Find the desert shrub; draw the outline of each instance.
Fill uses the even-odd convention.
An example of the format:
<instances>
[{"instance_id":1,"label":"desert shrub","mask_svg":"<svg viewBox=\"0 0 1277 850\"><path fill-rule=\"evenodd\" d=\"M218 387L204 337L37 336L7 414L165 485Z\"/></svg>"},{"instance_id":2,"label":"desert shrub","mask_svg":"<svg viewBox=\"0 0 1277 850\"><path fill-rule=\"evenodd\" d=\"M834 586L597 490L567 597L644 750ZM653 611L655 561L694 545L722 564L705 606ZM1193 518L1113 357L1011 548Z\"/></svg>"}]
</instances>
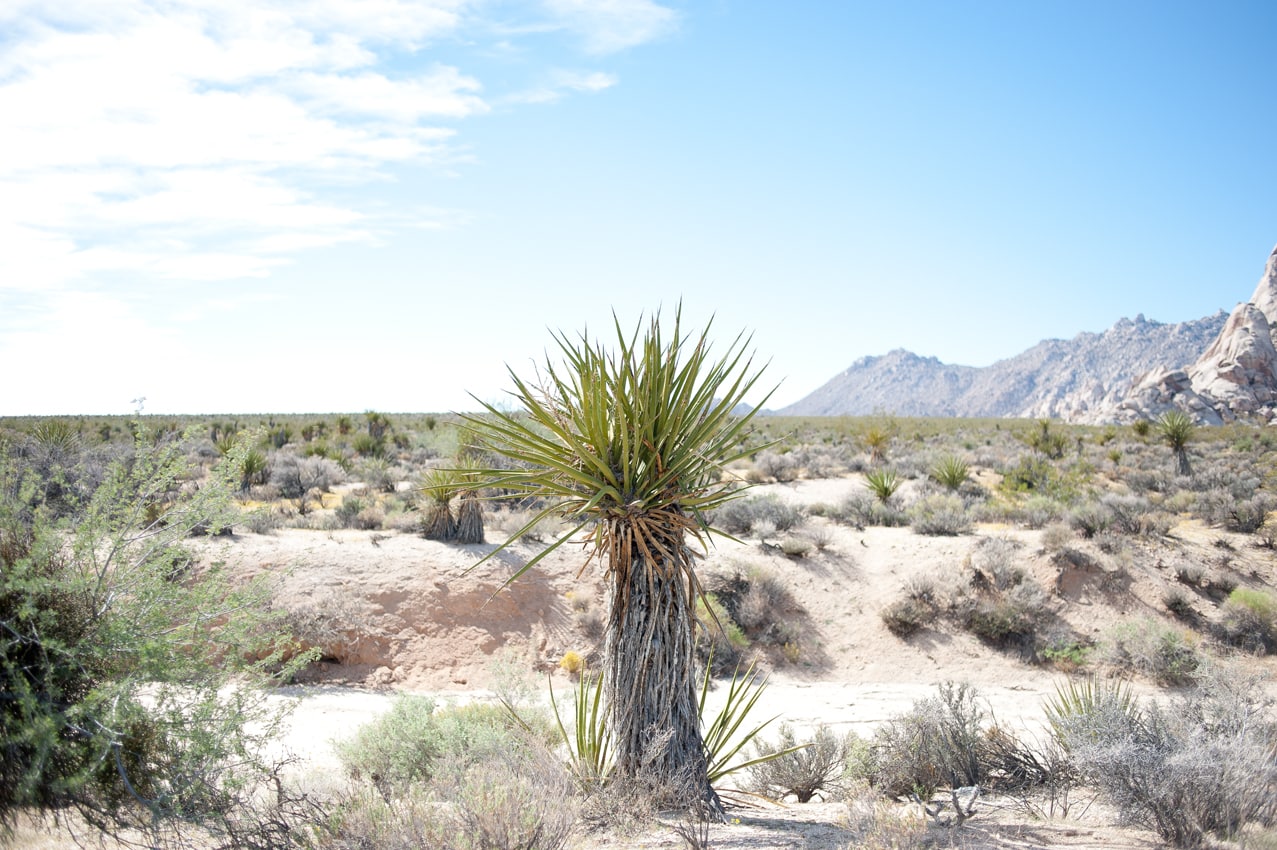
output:
<instances>
[{"instance_id":1,"label":"desert shrub","mask_svg":"<svg viewBox=\"0 0 1277 850\"><path fill-rule=\"evenodd\" d=\"M261 687L280 666L279 653L288 644L275 618L268 614L263 586L235 587L213 568L194 568L180 542L198 527L214 532L236 518L231 493L238 483L244 446L237 446L208 473L191 467L185 441L137 427L132 456L109 466L95 490L69 515L34 509L44 505L47 492L0 448L0 723L0 825L21 809L55 811L72 807L111 837L135 829L151 845L176 840L193 829L220 836L265 828L252 812L251 797L279 776L275 767L256 755L263 740L276 730L281 717L267 707ZM288 677L305 658L281 668Z\"/></svg>"},{"instance_id":2,"label":"desert shrub","mask_svg":"<svg viewBox=\"0 0 1277 850\"><path fill-rule=\"evenodd\" d=\"M815 543L808 537L804 535L791 535L783 537L779 545L782 551L787 557L799 559L804 558L816 548Z\"/></svg>"},{"instance_id":3,"label":"desert shrub","mask_svg":"<svg viewBox=\"0 0 1277 850\"><path fill-rule=\"evenodd\" d=\"M317 835L315 842L317 850L415 850L428 847L448 850L459 837L456 823L431 790L423 786L411 788L392 802L369 785L359 785L337 801L327 822Z\"/></svg>"},{"instance_id":4,"label":"desert shrub","mask_svg":"<svg viewBox=\"0 0 1277 850\"><path fill-rule=\"evenodd\" d=\"M340 466L326 458L316 456L301 457L290 452L277 452L271 460L270 483L276 486L283 498L302 498L313 489L322 492L330 490L332 486L344 480L344 473Z\"/></svg>"},{"instance_id":5,"label":"desert shrub","mask_svg":"<svg viewBox=\"0 0 1277 850\"><path fill-rule=\"evenodd\" d=\"M1101 497L1100 504L1107 511L1109 518L1109 527L1119 533L1130 535L1142 535L1148 533L1146 518L1153 508L1149 500L1143 496L1109 493Z\"/></svg>"},{"instance_id":6,"label":"desert shrub","mask_svg":"<svg viewBox=\"0 0 1277 850\"><path fill-rule=\"evenodd\" d=\"M356 519L360 512L370 505L374 503L365 489L347 493L339 504L334 510L334 515L341 526L347 528L355 527Z\"/></svg>"},{"instance_id":7,"label":"desert shrub","mask_svg":"<svg viewBox=\"0 0 1277 850\"><path fill-rule=\"evenodd\" d=\"M353 655L363 637L374 632L375 626L369 622L366 612L361 604L346 594L331 593L310 598L304 602L286 607L274 602L282 611L282 621L301 646L316 651L320 659L344 663Z\"/></svg>"},{"instance_id":8,"label":"desert shrub","mask_svg":"<svg viewBox=\"0 0 1277 850\"><path fill-rule=\"evenodd\" d=\"M981 756L985 713L978 701L978 692L970 685L945 682L939 686L938 695L917 701L909 711L890 719L878 729L872 740L873 757L871 770L872 782L885 793L894 797L915 793L928 800L937 788L968 786L980 783L985 777Z\"/></svg>"},{"instance_id":9,"label":"desert shrub","mask_svg":"<svg viewBox=\"0 0 1277 850\"><path fill-rule=\"evenodd\" d=\"M388 493L394 492L400 479L406 477L403 470L383 457L368 457L363 459L355 466L354 475L368 487L376 491Z\"/></svg>"},{"instance_id":10,"label":"desert shrub","mask_svg":"<svg viewBox=\"0 0 1277 850\"><path fill-rule=\"evenodd\" d=\"M1191 601L1187 594L1177 588L1170 588L1162 595L1162 602L1168 611L1181 620L1192 620L1195 614Z\"/></svg>"},{"instance_id":11,"label":"desert shrub","mask_svg":"<svg viewBox=\"0 0 1277 850\"><path fill-rule=\"evenodd\" d=\"M1073 638L1057 638L1047 642L1040 648L1039 653L1043 660L1061 670L1070 673L1075 672L1086 666L1089 656L1093 649L1091 645L1079 641Z\"/></svg>"},{"instance_id":12,"label":"desert shrub","mask_svg":"<svg viewBox=\"0 0 1277 850\"><path fill-rule=\"evenodd\" d=\"M788 587L774 572L755 565L747 565L730 573L712 576L707 580L707 586L749 640L765 645L780 645L794 638L791 622L800 612L799 607Z\"/></svg>"},{"instance_id":13,"label":"desert shrub","mask_svg":"<svg viewBox=\"0 0 1277 850\"><path fill-rule=\"evenodd\" d=\"M1051 553L1058 552L1071 544L1075 536L1073 529L1069 525L1062 523L1052 523L1043 529L1041 540L1043 549Z\"/></svg>"},{"instance_id":14,"label":"desert shrub","mask_svg":"<svg viewBox=\"0 0 1277 850\"><path fill-rule=\"evenodd\" d=\"M1277 598L1264 591L1238 587L1231 592L1222 610L1217 629L1220 638L1231 645L1236 646L1251 652L1272 653L1277 646Z\"/></svg>"},{"instance_id":15,"label":"desert shrub","mask_svg":"<svg viewBox=\"0 0 1277 850\"><path fill-rule=\"evenodd\" d=\"M959 496L950 493L927 496L914 503L908 510L911 528L917 533L931 536L947 535L951 536L969 533L972 527L972 521L962 500Z\"/></svg>"},{"instance_id":16,"label":"desert shrub","mask_svg":"<svg viewBox=\"0 0 1277 850\"><path fill-rule=\"evenodd\" d=\"M1070 711L1052 714L1053 729L1084 778L1113 803L1125 820L1153 828L1165 840L1178 847L1200 847L1210 836L1233 837L1248 823L1272 825L1277 819L1277 764L1271 759L1275 738L1269 703L1263 701L1264 688L1258 681L1231 673L1203 675L1189 695L1166 708L1154 703L1142 708L1135 705L1128 692L1097 688L1092 700L1076 702Z\"/></svg>"},{"instance_id":17,"label":"desert shrub","mask_svg":"<svg viewBox=\"0 0 1277 850\"><path fill-rule=\"evenodd\" d=\"M908 637L934 621L936 614L936 606L926 601L910 597L905 597L890 604L880 612L880 616L888 630L898 637Z\"/></svg>"},{"instance_id":18,"label":"desert shrub","mask_svg":"<svg viewBox=\"0 0 1277 850\"><path fill-rule=\"evenodd\" d=\"M1049 493L1058 487L1059 474L1050 460L1039 454L1027 454L1022 456L1012 465L1000 470L1002 477L1001 487L1005 490L1012 493L1034 492L1041 493Z\"/></svg>"},{"instance_id":19,"label":"desert shrub","mask_svg":"<svg viewBox=\"0 0 1277 850\"><path fill-rule=\"evenodd\" d=\"M774 800L782 800L791 795L800 803L806 803L819 794L823 797L843 792L850 762L868 758L867 745L853 731L841 736L823 724L817 727L810 741L800 748L795 732L790 724L784 723L779 728L776 742L756 741L754 745L755 757L779 756L748 767L746 789Z\"/></svg>"},{"instance_id":20,"label":"desert shrub","mask_svg":"<svg viewBox=\"0 0 1277 850\"><path fill-rule=\"evenodd\" d=\"M515 721L506 709L498 705L474 704L438 707L431 697L403 695L396 698L388 712L360 728L354 736L338 744L335 750L351 777L370 781L389 799L397 799L412 787L432 780L444 764L456 771L503 754L508 757L526 752L529 742L518 733Z\"/></svg>"},{"instance_id":21,"label":"desert shrub","mask_svg":"<svg viewBox=\"0 0 1277 850\"><path fill-rule=\"evenodd\" d=\"M994 646L1028 646L1036 629L1035 614L1005 596L991 599L978 599L968 606L962 615L963 626L969 631Z\"/></svg>"},{"instance_id":22,"label":"desert shrub","mask_svg":"<svg viewBox=\"0 0 1277 850\"><path fill-rule=\"evenodd\" d=\"M268 534L283 526L283 517L276 511L268 507L261 507L242 514L238 523L254 534Z\"/></svg>"},{"instance_id":23,"label":"desert shrub","mask_svg":"<svg viewBox=\"0 0 1277 850\"><path fill-rule=\"evenodd\" d=\"M870 526L896 527L907 524L908 520L907 514L888 503L879 500L865 489L851 494L833 508L831 517L837 522L861 527Z\"/></svg>"},{"instance_id":24,"label":"desert shrub","mask_svg":"<svg viewBox=\"0 0 1277 850\"><path fill-rule=\"evenodd\" d=\"M351 442L351 447L358 456L365 457L384 457L386 453L386 442L384 438L378 438L362 432L355 435Z\"/></svg>"},{"instance_id":25,"label":"desert shrub","mask_svg":"<svg viewBox=\"0 0 1277 850\"><path fill-rule=\"evenodd\" d=\"M440 775L434 782L410 785L389 799L368 785L358 785L338 803L332 815L315 834L315 850L415 850L425 847L447 850L557 850L566 845L576 821L576 804L562 764L544 751L533 747L532 751L487 756L474 763L442 761L439 765Z\"/></svg>"},{"instance_id":26,"label":"desert shrub","mask_svg":"<svg viewBox=\"0 0 1277 850\"><path fill-rule=\"evenodd\" d=\"M711 524L733 535L745 535L764 524L774 531L788 531L802 524L804 517L801 508L784 501L771 493L730 501L713 512Z\"/></svg>"},{"instance_id":27,"label":"desert shrub","mask_svg":"<svg viewBox=\"0 0 1277 850\"><path fill-rule=\"evenodd\" d=\"M1069 525L1085 538L1090 539L1107 530L1113 522L1113 517L1111 512L1103 503L1091 501L1076 507L1069 514Z\"/></svg>"},{"instance_id":28,"label":"desert shrub","mask_svg":"<svg viewBox=\"0 0 1277 850\"><path fill-rule=\"evenodd\" d=\"M787 482L795 480L799 473L799 464L792 453L780 453L770 450L765 450L757 454L754 460L754 467L764 478L780 482Z\"/></svg>"},{"instance_id":29,"label":"desert shrub","mask_svg":"<svg viewBox=\"0 0 1277 850\"><path fill-rule=\"evenodd\" d=\"M1119 670L1136 673L1147 677L1164 686L1184 685L1191 681L1202 662L1195 635L1150 618L1123 622L1110 629L1100 644L1105 661Z\"/></svg>"},{"instance_id":30,"label":"desert shrub","mask_svg":"<svg viewBox=\"0 0 1277 850\"><path fill-rule=\"evenodd\" d=\"M449 767L440 786L440 796L452 806L456 825L456 837L450 847L492 850L558 850L567 844L576 823L573 786L563 765L541 747L513 757L508 754L491 753L476 763Z\"/></svg>"},{"instance_id":31,"label":"desert shrub","mask_svg":"<svg viewBox=\"0 0 1277 850\"><path fill-rule=\"evenodd\" d=\"M1010 537L984 537L975 542L969 556L969 563L974 572L988 580L993 588L1000 591L1005 590L1021 582L1026 575L1019 563L1019 556L1023 545Z\"/></svg>"}]
</instances>

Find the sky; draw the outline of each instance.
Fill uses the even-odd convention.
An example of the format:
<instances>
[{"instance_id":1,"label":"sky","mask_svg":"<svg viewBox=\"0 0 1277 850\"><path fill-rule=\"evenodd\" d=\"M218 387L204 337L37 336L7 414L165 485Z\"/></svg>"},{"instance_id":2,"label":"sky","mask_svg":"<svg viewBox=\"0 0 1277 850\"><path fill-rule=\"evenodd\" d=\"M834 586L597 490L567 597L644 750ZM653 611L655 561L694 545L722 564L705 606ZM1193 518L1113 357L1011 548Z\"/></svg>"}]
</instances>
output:
<instances>
[{"instance_id":1,"label":"sky","mask_svg":"<svg viewBox=\"0 0 1277 850\"><path fill-rule=\"evenodd\" d=\"M950 363L984 367L1048 339L1102 331L1125 316L1175 323L1227 310L1249 297L1277 240L1276 3L1121 0L798 2L606 0L215 0L0 0L0 414L444 412L507 399L509 371L528 376L552 353L552 332L603 334L682 307L684 325L709 331L721 352L743 331L762 364L772 409L797 401L861 357L903 348Z\"/></svg>"}]
</instances>

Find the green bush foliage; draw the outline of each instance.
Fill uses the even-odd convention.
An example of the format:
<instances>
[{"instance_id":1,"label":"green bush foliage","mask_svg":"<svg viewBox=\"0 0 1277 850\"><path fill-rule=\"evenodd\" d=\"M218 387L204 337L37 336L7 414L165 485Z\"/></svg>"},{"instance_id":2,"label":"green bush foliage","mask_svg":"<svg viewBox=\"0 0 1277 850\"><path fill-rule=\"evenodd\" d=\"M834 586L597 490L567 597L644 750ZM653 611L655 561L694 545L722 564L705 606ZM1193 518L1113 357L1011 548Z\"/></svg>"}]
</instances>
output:
<instances>
[{"instance_id":1,"label":"green bush foliage","mask_svg":"<svg viewBox=\"0 0 1277 850\"><path fill-rule=\"evenodd\" d=\"M1219 636L1226 642L1250 652L1271 653L1277 648L1277 598L1265 591L1248 588L1238 587L1231 592L1222 609L1218 627Z\"/></svg>"},{"instance_id":2,"label":"green bush foliage","mask_svg":"<svg viewBox=\"0 0 1277 850\"><path fill-rule=\"evenodd\" d=\"M164 841L194 828L218 834L253 828L245 819L251 794L273 778L276 767L259 759L256 745L275 730L280 717L267 709L260 686L277 672L286 677L309 658L300 656L281 669L281 654L291 645L267 611L267 595L261 585L234 587L216 569L194 569L180 542L190 534L219 531L237 515L229 497L242 475L243 445L206 473L188 463L190 441L139 428L129 458L109 464L97 488L76 509L56 516L31 468L0 445L0 652L0 821L9 821L19 809L55 810L70 806L111 836L133 828L152 841Z\"/></svg>"},{"instance_id":3,"label":"green bush foliage","mask_svg":"<svg viewBox=\"0 0 1277 850\"><path fill-rule=\"evenodd\" d=\"M499 705L475 704L438 706L431 697L400 695L386 714L360 728L357 734L339 744L336 751L352 778L369 780L390 799L400 797L410 786L431 781L445 762L455 770L504 753L511 757L527 751L529 743L508 711Z\"/></svg>"}]
</instances>

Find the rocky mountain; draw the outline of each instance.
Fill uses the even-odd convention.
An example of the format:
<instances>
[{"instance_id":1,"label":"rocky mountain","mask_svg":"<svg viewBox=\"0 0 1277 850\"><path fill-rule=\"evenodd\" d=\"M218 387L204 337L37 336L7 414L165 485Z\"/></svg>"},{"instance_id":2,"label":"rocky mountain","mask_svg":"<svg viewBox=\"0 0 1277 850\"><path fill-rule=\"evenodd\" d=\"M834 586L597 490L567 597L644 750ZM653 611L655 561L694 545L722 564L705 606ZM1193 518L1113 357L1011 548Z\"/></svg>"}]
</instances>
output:
<instances>
[{"instance_id":1,"label":"rocky mountain","mask_svg":"<svg viewBox=\"0 0 1277 850\"><path fill-rule=\"evenodd\" d=\"M1112 413L1136 378L1163 364L1195 361L1219 334L1227 318L1222 311L1217 315L1189 322L1165 324L1143 318L1123 319L1102 333L1082 333L1069 340L1047 340L1014 357L980 368L946 364L933 357L924 358L903 350L857 360L849 368L806 397L778 412L785 415L864 415L880 411L911 416L1004 417L1057 418L1069 421L1093 421L1100 411Z\"/></svg>"},{"instance_id":2,"label":"rocky mountain","mask_svg":"<svg viewBox=\"0 0 1277 850\"><path fill-rule=\"evenodd\" d=\"M786 415L862 415L880 412L917 416L1056 418L1081 423L1127 422L1154 418L1171 409L1186 410L1198 423L1217 424L1242 418L1277 422L1277 252L1275 247L1252 297L1233 311L1182 323L1164 324L1139 317L1121 320L1103 333L1082 333L1069 340L1047 340L1014 357L981 368L953 365L898 349L882 356L863 357L805 398L776 412Z\"/></svg>"},{"instance_id":3,"label":"rocky mountain","mask_svg":"<svg viewBox=\"0 0 1277 850\"><path fill-rule=\"evenodd\" d=\"M1185 410L1199 423L1218 424L1242 418L1271 422L1277 419L1277 346L1273 335L1277 325L1277 247L1268 258L1265 270L1250 300L1235 309L1211 345L1197 358L1187 367L1172 363L1153 370L1139 378L1126 397L1098 411L1105 420L1130 421L1140 418L1153 418L1172 409Z\"/></svg>"}]
</instances>

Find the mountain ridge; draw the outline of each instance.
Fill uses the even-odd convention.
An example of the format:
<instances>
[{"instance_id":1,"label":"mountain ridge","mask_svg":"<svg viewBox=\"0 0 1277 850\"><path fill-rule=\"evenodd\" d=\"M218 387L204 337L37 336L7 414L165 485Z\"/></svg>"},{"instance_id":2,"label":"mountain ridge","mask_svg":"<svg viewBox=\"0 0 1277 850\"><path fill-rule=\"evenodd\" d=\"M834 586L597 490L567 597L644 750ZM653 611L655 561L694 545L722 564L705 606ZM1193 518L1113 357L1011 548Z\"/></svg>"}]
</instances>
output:
<instances>
[{"instance_id":1,"label":"mountain ridge","mask_svg":"<svg viewBox=\"0 0 1277 850\"><path fill-rule=\"evenodd\" d=\"M1196 361L1219 336L1229 317L1222 310L1211 316L1179 323L1161 323L1144 317L1122 318L1102 333L1082 332L1068 340L1047 339L1021 353L985 367L959 366L897 348L884 355L860 357L842 372L804 398L776 412L785 415L864 415L880 412L919 416L1056 418L1079 422L1111 417L1137 379L1169 363L1178 365Z\"/></svg>"}]
</instances>

